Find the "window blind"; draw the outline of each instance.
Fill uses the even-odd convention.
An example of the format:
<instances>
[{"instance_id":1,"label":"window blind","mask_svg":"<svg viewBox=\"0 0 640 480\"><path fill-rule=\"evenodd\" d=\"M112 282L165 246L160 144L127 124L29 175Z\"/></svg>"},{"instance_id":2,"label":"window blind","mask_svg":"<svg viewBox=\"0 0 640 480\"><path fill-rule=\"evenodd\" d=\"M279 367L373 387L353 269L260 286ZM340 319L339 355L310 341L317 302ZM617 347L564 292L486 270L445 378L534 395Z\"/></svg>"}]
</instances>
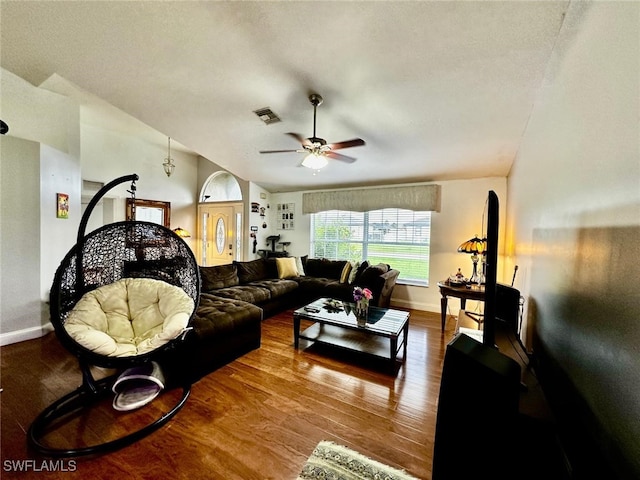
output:
<instances>
[{"instance_id":1,"label":"window blind","mask_svg":"<svg viewBox=\"0 0 640 480\"><path fill-rule=\"evenodd\" d=\"M304 214L315 213L331 210L346 210L356 212L362 212L390 208L395 208L419 211L440 211L440 185L429 184L431 185L420 185L389 187L383 187L312 192L303 193L302 202L302 210Z\"/></svg>"}]
</instances>

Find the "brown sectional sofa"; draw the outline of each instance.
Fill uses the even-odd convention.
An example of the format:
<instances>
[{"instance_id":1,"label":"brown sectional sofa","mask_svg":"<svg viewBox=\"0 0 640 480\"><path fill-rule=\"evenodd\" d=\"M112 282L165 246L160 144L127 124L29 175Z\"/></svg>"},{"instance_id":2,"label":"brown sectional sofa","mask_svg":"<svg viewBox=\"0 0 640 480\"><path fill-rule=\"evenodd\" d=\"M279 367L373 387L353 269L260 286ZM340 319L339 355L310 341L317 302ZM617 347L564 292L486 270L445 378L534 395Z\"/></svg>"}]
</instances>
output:
<instances>
[{"instance_id":1,"label":"brown sectional sofa","mask_svg":"<svg viewBox=\"0 0 640 480\"><path fill-rule=\"evenodd\" d=\"M286 262L275 258L254 260L210 267L200 267L201 281L201 295L199 305L191 324L193 330L187 337L178 359L172 358L172 369L178 377L193 382L210 372L260 346L262 320L288 308L298 307L321 297L329 297L352 302L353 286L368 287L373 293L372 306L388 307L399 272L383 264L369 265L368 261L354 267L346 267L347 261L337 261L302 257L300 263L305 271L283 277L283 270L279 271L278 262Z\"/></svg>"}]
</instances>

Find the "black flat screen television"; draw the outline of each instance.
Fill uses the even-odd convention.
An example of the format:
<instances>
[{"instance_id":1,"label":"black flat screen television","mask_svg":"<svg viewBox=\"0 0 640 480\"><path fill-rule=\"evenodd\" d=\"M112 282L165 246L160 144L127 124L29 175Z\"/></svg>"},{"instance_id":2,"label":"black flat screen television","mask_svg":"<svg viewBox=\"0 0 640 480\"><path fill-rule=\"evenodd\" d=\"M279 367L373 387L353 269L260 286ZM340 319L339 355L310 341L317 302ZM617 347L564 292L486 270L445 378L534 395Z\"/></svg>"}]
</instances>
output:
<instances>
[{"instance_id":1,"label":"black flat screen television","mask_svg":"<svg viewBox=\"0 0 640 480\"><path fill-rule=\"evenodd\" d=\"M463 333L458 333L446 347L437 411L432 474L433 480L488 478L498 480L518 478L520 472L515 470L517 425L520 384L520 366L516 361L499 351L495 345L496 336L498 289L497 276L499 203L495 192L489 191L487 203L485 306L482 344Z\"/></svg>"},{"instance_id":2,"label":"black flat screen television","mask_svg":"<svg viewBox=\"0 0 640 480\"><path fill-rule=\"evenodd\" d=\"M496 320L497 296L497 271L498 249L499 209L499 201L496 193L492 190L488 192L487 207L486 257L485 276L485 295L484 308L483 345L493 347L495 344Z\"/></svg>"}]
</instances>

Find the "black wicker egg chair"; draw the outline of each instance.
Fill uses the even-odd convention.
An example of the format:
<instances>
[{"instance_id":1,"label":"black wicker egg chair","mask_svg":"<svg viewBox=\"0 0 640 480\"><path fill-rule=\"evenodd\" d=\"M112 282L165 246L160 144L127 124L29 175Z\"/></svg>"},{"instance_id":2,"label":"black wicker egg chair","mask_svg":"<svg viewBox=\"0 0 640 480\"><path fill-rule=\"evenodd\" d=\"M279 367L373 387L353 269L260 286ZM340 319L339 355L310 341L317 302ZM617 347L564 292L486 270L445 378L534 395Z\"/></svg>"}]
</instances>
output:
<instances>
[{"instance_id":1,"label":"black wicker egg chair","mask_svg":"<svg viewBox=\"0 0 640 480\"><path fill-rule=\"evenodd\" d=\"M123 182L131 182L130 194L135 198L135 186L138 176L134 174L116 179L103 187L91 200L81 220L77 243L68 253L58 268L51 288L50 301L51 320L57 337L65 348L77 357L82 375L82 386L57 400L40 413L28 430L28 445L40 454L55 457L72 457L105 453L127 446L153 432L168 422L184 405L190 393L191 385L187 383L180 384L182 394L169 410L137 430L95 445L56 448L43 441L52 428L88 411L110 395L119 373L95 380L91 367L114 369L118 372L134 367L147 366L156 361L165 362L178 354L197 308L200 294L200 279L198 265L192 252L184 240L168 228L155 223L131 220L106 225L85 236L86 225L92 210L109 190ZM88 296L99 294L101 288L108 288L133 281L138 286L150 282L171 290L171 294L181 295L188 305L186 311L180 313L182 321L178 335L148 343L143 351L135 351L106 353L83 344L67 330L69 317L75 314L74 308ZM126 413L116 419L127 422Z\"/></svg>"}]
</instances>

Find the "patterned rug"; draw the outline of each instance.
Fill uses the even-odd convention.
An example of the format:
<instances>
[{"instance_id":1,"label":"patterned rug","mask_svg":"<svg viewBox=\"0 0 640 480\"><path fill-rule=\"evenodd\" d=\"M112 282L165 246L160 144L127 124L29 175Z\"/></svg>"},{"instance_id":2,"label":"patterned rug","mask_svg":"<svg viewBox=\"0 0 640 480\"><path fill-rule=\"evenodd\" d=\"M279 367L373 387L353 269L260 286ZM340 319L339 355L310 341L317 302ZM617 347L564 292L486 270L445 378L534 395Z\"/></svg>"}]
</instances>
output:
<instances>
[{"instance_id":1,"label":"patterned rug","mask_svg":"<svg viewBox=\"0 0 640 480\"><path fill-rule=\"evenodd\" d=\"M304 466L297 480L313 480L317 479L328 480L419 480L401 470L393 468L371 459L349 448L327 441L321 441L316 447Z\"/></svg>"}]
</instances>

